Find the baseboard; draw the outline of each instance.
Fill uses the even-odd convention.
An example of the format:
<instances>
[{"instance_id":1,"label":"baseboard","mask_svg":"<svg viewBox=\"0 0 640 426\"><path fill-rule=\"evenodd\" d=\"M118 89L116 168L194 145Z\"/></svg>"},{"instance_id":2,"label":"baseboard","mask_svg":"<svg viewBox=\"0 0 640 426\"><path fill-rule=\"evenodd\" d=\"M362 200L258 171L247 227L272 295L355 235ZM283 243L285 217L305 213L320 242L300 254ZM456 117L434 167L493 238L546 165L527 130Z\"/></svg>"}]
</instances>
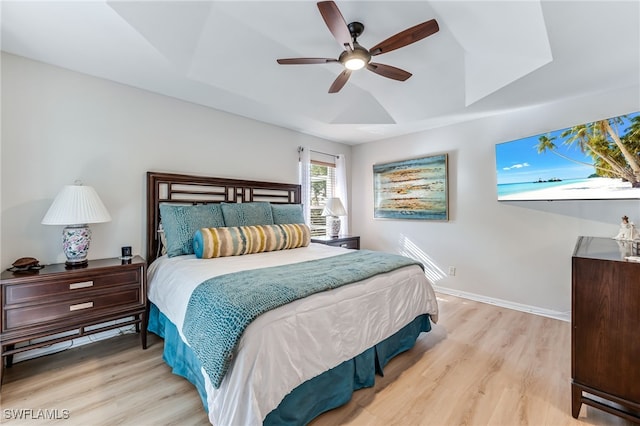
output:
<instances>
[{"instance_id":1,"label":"baseboard","mask_svg":"<svg viewBox=\"0 0 640 426\"><path fill-rule=\"evenodd\" d=\"M435 291L441 293L489 304L524 312L530 313L563 321L570 322L571 318L571 312L561 312L542 308L489 297L476 294L434 285L433 287Z\"/></svg>"},{"instance_id":2,"label":"baseboard","mask_svg":"<svg viewBox=\"0 0 640 426\"><path fill-rule=\"evenodd\" d=\"M136 333L135 325L130 325L76 338L72 340L62 342L29 350L24 352L18 353L14 355L13 362L15 363L63 351L68 349L77 347L102 340L108 339L123 334ZM125 318L118 320L108 322L96 326L114 325L120 322L124 322L132 318ZM55 336L62 336L66 334L65 332ZM32 342L38 342L37 338Z\"/></svg>"}]
</instances>

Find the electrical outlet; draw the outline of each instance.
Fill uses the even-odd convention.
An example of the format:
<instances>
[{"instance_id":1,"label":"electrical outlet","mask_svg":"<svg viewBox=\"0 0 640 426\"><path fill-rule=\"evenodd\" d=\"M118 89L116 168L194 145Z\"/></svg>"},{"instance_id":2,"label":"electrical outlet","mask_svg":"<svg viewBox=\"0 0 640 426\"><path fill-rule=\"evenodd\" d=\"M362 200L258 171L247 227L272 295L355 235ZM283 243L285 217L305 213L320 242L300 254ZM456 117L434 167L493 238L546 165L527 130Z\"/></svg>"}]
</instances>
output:
<instances>
[{"instance_id":1,"label":"electrical outlet","mask_svg":"<svg viewBox=\"0 0 640 426\"><path fill-rule=\"evenodd\" d=\"M455 276L456 274L456 267L454 266L449 266L449 269L448 274L451 276Z\"/></svg>"}]
</instances>

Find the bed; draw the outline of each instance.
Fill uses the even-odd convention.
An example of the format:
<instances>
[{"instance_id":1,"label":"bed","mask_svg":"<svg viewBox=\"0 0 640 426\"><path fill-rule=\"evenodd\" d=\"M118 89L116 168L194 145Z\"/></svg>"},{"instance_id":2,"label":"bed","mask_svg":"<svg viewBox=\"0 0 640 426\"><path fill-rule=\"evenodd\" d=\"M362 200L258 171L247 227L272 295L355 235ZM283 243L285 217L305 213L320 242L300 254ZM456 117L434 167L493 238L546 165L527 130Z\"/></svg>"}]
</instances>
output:
<instances>
[{"instance_id":1,"label":"bed","mask_svg":"<svg viewBox=\"0 0 640 426\"><path fill-rule=\"evenodd\" d=\"M373 386L376 374L382 374L385 364L397 354L411 348L420 333L429 331L437 320L438 308L434 292L419 264L407 258L375 252L351 250L309 242L308 228L300 222L300 185L152 172L147 172L148 329L164 339L163 358L175 373L188 379L198 390L210 422L215 425L306 424L320 414L348 402L356 389ZM246 292L253 305L266 307L260 310L244 306L230 313L217 306L237 297ZM223 341L219 335L237 328L236 334ZM230 237L236 231L241 237Z\"/></svg>"}]
</instances>

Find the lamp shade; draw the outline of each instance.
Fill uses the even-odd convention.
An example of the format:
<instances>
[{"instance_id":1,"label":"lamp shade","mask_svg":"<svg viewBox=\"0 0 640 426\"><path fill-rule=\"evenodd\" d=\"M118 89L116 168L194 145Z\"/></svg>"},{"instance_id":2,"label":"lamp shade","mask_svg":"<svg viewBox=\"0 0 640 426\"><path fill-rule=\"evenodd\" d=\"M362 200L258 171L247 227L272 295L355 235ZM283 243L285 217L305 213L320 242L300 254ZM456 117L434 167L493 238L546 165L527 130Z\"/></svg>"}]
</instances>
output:
<instances>
[{"instance_id":1,"label":"lamp shade","mask_svg":"<svg viewBox=\"0 0 640 426\"><path fill-rule=\"evenodd\" d=\"M56 197L43 219L41 223L47 225L73 225L108 222L111 221L111 216L97 194L93 187L80 185L66 185Z\"/></svg>"},{"instance_id":2,"label":"lamp shade","mask_svg":"<svg viewBox=\"0 0 640 426\"><path fill-rule=\"evenodd\" d=\"M338 198L330 198L326 200L324 209L321 216L346 216L347 213L340 199Z\"/></svg>"}]
</instances>

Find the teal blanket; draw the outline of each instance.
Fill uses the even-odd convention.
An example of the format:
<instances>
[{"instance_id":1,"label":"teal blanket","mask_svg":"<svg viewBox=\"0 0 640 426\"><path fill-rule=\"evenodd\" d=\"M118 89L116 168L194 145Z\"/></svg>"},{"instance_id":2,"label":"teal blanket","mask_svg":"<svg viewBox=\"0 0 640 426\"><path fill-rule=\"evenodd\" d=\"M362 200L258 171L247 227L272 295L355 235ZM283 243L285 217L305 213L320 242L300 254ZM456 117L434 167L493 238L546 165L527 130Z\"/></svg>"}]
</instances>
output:
<instances>
[{"instance_id":1,"label":"teal blanket","mask_svg":"<svg viewBox=\"0 0 640 426\"><path fill-rule=\"evenodd\" d=\"M402 256L374 251L359 250L332 257L293 264L238 272L215 277L205 281L196 288L191 296L187 309L182 332L210 378L215 389L219 387L234 355L235 349L245 328L259 315L270 310L315 293L335 288L403 267L416 264L422 266L419 262Z\"/></svg>"}]
</instances>

